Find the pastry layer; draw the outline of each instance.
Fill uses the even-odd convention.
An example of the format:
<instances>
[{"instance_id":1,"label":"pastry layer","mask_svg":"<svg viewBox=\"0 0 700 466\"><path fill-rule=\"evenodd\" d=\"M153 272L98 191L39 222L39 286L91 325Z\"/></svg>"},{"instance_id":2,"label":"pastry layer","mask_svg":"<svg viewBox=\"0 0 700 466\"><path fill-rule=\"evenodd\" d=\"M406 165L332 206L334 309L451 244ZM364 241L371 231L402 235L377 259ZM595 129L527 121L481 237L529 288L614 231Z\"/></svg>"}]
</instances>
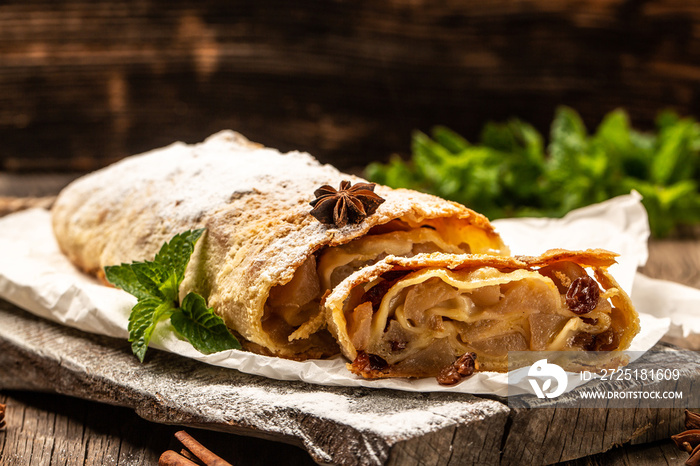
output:
<instances>
[{"instance_id":1,"label":"pastry layer","mask_svg":"<svg viewBox=\"0 0 700 466\"><path fill-rule=\"evenodd\" d=\"M360 353L373 355L386 366L375 370L349 365L352 371L369 378L397 376L416 377L434 376L444 367L454 362L457 357L469 352L476 353L480 370L507 371L508 351L570 351L574 350L609 351L626 349L639 330L639 320L629 298L606 269L615 262L613 253L602 250L574 251L552 250L538 257L503 257L484 255L421 254L410 258L390 256L349 276L327 296L324 303L331 331L339 342L344 355L353 362Z\"/></svg>"}]
</instances>

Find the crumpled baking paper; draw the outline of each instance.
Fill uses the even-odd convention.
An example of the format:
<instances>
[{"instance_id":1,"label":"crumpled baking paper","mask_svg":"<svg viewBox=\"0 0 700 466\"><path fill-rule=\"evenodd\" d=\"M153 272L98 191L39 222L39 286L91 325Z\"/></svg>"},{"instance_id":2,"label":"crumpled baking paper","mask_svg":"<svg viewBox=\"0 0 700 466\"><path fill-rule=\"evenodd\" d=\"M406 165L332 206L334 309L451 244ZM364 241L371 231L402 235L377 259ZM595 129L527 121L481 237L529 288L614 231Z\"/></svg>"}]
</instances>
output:
<instances>
[{"instance_id":1,"label":"crumpled baking paper","mask_svg":"<svg viewBox=\"0 0 700 466\"><path fill-rule=\"evenodd\" d=\"M640 316L642 330L632 343L631 351L647 351L667 333L672 322L683 323L682 333L700 333L700 291L679 285L650 279L637 273L637 267L644 264L647 258L648 221L638 193L634 193L575 211L561 219L512 219L496 221L495 225L514 254L537 255L552 247L572 249L604 248L620 253L619 263L610 269L620 284L631 295ZM85 331L126 339L128 316L136 299L125 292L101 285L98 281L79 272L59 250L52 233L49 212L41 209L32 209L0 218L0 297L38 316ZM211 364L279 380L299 380L316 384L342 386L361 386L412 391L438 391L507 396L509 392L508 373L479 372L453 387L440 386L433 378L414 380L399 379L367 380L354 376L345 367L346 361L340 356L327 360L293 361L234 350L204 356L167 328L170 324L163 321L154 333L150 346ZM693 309L696 316L688 317ZM510 394L515 394L511 385Z\"/></svg>"}]
</instances>

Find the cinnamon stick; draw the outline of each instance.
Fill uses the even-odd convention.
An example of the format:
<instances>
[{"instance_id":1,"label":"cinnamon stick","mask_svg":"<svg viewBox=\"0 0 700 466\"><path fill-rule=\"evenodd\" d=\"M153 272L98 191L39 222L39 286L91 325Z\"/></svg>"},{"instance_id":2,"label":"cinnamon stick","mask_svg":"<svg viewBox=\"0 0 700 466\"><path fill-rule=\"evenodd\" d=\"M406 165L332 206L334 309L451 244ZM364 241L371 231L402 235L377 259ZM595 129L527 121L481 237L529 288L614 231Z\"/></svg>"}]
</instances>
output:
<instances>
[{"instance_id":1,"label":"cinnamon stick","mask_svg":"<svg viewBox=\"0 0 700 466\"><path fill-rule=\"evenodd\" d=\"M685 425L687 430L678 434L672 436L671 438L679 449L683 450L691 454L685 463L686 466L700 466L700 413L688 411L686 408L685 413Z\"/></svg>"},{"instance_id":2,"label":"cinnamon stick","mask_svg":"<svg viewBox=\"0 0 700 466\"><path fill-rule=\"evenodd\" d=\"M168 450L161 455L159 459L158 466L199 466L183 456L172 450Z\"/></svg>"},{"instance_id":3,"label":"cinnamon stick","mask_svg":"<svg viewBox=\"0 0 700 466\"><path fill-rule=\"evenodd\" d=\"M4 428L6 424L5 420L5 416L6 406L5 404L0 403L0 429Z\"/></svg>"},{"instance_id":4,"label":"cinnamon stick","mask_svg":"<svg viewBox=\"0 0 700 466\"><path fill-rule=\"evenodd\" d=\"M209 450L184 431L180 431L175 433L175 437L195 456L207 466L233 466ZM181 464L187 464L186 462Z\"/></svg>"},{"instance_id":5,"label":"cinnamon stick","mask_svg":"<svg viewBox=\"0 0 700 466\"><path fill-rule=\"evenodd\" d=\"M180 450L179 454L188 459L198 464L202 464L201 463L197 457L193 455L190 451L184 448Z\"/></svg>"}]
</instances>

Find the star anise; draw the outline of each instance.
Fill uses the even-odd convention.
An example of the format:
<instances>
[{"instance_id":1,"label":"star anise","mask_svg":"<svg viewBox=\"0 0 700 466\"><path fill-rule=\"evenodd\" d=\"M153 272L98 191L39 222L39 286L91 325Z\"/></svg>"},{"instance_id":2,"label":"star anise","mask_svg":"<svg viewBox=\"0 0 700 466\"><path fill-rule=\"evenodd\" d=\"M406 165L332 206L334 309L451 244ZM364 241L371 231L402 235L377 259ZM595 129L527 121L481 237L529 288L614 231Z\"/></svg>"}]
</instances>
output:
<instances>
[{"instance_id":1,"label":"star anise","mask_svg":"<svg viewBox=\"0 0 700 466\"><path fill-rule=\"evenodd\" d=\"M323 185L314 192L316 198L310 204L313 208L310 213L323 224L332 224L338 227L342 227L348 224L357 224L361 222L368 216L374 213L385 200L374 192L375 183L357 183L353 186L350 181L342 180L338 190L329 185Z\"/></svg>"},{"instance_id":2,"label":"star anise","mask_svg":"<svg viewBox=\"0 0 700 466\"><path fill-rule=\"evenodd\" d=\"M679 448L690 454L689 458L684 462L688 466L696 466L700 465L700 413L688 411L686 408L685 413L686 420L685 418L686 431L671 437L672 439Z\"/></svg>"}]
</instances>

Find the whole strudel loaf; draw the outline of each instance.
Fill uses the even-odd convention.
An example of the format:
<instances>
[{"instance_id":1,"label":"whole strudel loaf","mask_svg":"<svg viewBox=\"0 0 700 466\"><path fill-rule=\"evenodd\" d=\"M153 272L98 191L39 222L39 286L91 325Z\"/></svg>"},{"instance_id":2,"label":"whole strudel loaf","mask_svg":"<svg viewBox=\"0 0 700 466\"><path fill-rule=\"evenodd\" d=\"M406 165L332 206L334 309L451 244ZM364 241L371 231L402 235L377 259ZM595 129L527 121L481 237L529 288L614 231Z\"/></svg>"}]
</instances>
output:
<instances>
[{"instance_id":1,"label":"whole strudel loaf","mask_svg":"<svg viewBox=\"0 0 700 466\"><path fill-rule=\"evenodd\" d=\"M104 278L104 267L135 261L151 260L166 241L187 229L206 228L186 269L180 292L183 296L191 290L200 294L250 351L296 359L328 356L339 352L338 344L326 328L327 314L321 304L323 297L353 273L388 256L409 257L420 253L479 254L508 254L508 249L485 217L461 205L415 191L377 186L375 193L384 199L373 214L354 224L339 225L322 223L310 214L314 192L324 185L339 186L344 181L355 184L365 181L319 163L307 153L284 153L252 143L236 132L223 131L196 145L179 144L128 158L76 180L61 192L52 210L53 227L60 248L79 269Z\"/></svg>"}]
</instances>

